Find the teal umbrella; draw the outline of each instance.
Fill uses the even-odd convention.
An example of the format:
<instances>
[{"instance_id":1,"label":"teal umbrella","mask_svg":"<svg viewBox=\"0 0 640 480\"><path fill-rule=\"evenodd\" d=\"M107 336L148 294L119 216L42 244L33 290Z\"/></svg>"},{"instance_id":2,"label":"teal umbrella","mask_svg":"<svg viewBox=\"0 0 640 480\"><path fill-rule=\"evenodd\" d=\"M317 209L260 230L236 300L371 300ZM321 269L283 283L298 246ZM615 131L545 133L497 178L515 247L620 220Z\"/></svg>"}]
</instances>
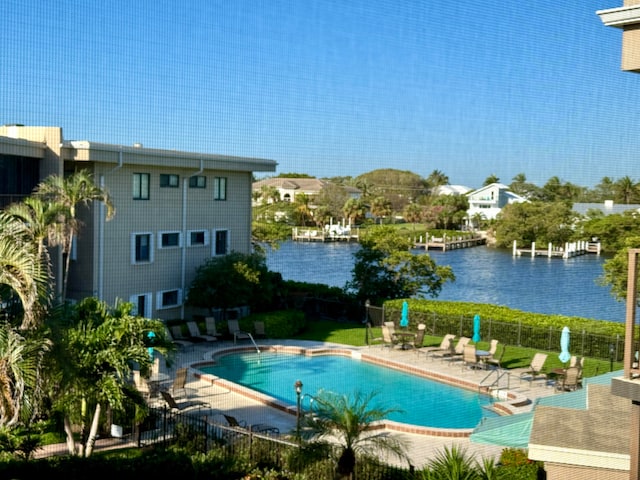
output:
<instances>
[{"instance_id":1,"label":"teal umbrella","mask_svg":"<svg viewBox=\"0 0 640 480\"><path fill-rule=\"evenodd\" d=\"M559 358L562 363L566 363L570 360L571 356L569 351L570 335L570 331L566 325L562 330L560 342L561 348L561 352Z\"/></svg>"},{"instance_id":2,"label":"teal umbrella","mask_svg":"<svg viewBox=\"0 0 640 480\"><path fill-rule=\"evenodd\" d=\"M480 317L477 313L474 317L473 322L474 322L473 327L473 336L472 338L473 342L477 343L481 340L480 329Z\"/></svg>"},{"instance_id":3,"label":"teal umbrella","mask_svg":"<svg viewBox=\"0 0 640 480\"><path fill-rule=\"evenodd\" d=\"M402 307L400 326L405 328L408 327L409 323L408 312L408 303L404 300Z\"/></svg>"}]
</instances>

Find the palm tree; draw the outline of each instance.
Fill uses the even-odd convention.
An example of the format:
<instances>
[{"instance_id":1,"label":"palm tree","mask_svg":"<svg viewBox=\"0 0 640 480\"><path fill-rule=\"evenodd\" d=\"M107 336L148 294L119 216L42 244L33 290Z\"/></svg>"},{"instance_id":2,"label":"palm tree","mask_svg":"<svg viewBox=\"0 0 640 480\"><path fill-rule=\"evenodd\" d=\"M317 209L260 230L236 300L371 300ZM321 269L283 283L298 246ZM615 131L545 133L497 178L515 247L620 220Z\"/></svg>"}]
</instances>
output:
<instances>
[{"instance_id":1,"label":"palm tree","mask_svg":"<svg viewBox=\"0 0 640 480\"><path fill-rule=\"evenodd\" d=\"M422 218L423 210L421 206L415 203L410 203L404 208L403 215L406 221L412 223L412 229L415 229L415 223L419 222Z\"/></svg>"},{"instance_id":2,"label":"palm tree","mask_svg":"<svg viewBox=\"0 0 640 480\"><path fill-rule=\"evenodd\" d=\"M629 204L631 203L640 196L640 185L632 180L629 176L625 176L615 182L614 186L614 190L616 194L616 201L625 204Z\"/></svg>"},{"instance_id":3,"label":"palm tree","mask_svg":"<svg viewBox=\"0 0 640 480\"><path fill-rule=\"evenodd\" d=\"M3 212L0 215L0 283L8 286L19 297L24 312L21 327L22 329L33 328L37 325L48 301L48 268L42 264L42 258L38 253L37 247L31 240L31 235L26 224Z\"/></svg>"},{"instance_id":4,"label":"palm tree","mask_svg":"<svg viewBox=\"0 0 640 480\"><path fill-rule=\"evenodd\" d=\"M107 408L117 411L122 411L127 400L131 399L141 408L145 407L142 397L136 394L128 381L132 371L132 364L138 364L143 375L149 373L151 359L148 350L153 337L153 348L170 357L173 351L173 344L167 340L164 325L158 320L151 320L130 315L133 305L129 303L119 303L112 309L105 303L91 297L83 300L71 309L60 306L60 315L51 320L56 338L54 356L58 369L58 385L55 404L64 414L64 425L69 453L84 456L91 456L102 412ZM76 443L74 424L80 427L80 443Z\"/></svg>"},{"instance_id":5,"label":"palm tree","mask_svg":"<svg viewBox=\"0 0 640 480\"><path fill-rule=\"evenodd\" d=\"M24 408L34 405L34 393L37 389L39 375L44 354L49 348L50 342L41 340L37 342L30 341L21 335L10 325L5 323L0 326L0 426L11 426L18 421Z\"/></svg>"},{"instance_id":6,"label":"palm tree","mask_svg":"<svg viewBox=\"0 0 640 480\"><path fill-rule=\"evenodd\" d=\"M361 199L349 198L345 203L343 207L343 211L344 215L348 218L350 223L354 224L358 222L358 220L365 216L366 208L362 200Z\"/></svg>"},{"instance_id":7,"label":"palm tree","mask_svg":"<svg viewBox=\"0 0 640 480\"><path fill-rule=\"evenodd\" d=\"M66 298L67 281L70 264L70 253L74 238L80 229L81 223L77 217L77 206L82 205L88 206L93 201L101 201L107 206L106 220L110 220L114 216L115 212L108 192L94 183L91 175L87 170L82 170L67 177L51 176L46 179L36 187L36 194L51 202L55 203L64 209L64 232L62 245L63 249L64 265L61 298L63 303Z\"/></svg>"},{"instance_id":8,"label":"palm tree","mask_svg":"<svg viewBox=\"0 0 640 480\"><path fill-rule=\"evenodd\" d=\"M362 395L357 393L352 396L323 391L314 398L313 414L303 417L301 435L305 439L311 439L323 443L325 438L336 439L340 446L340 453L337 463L336 473L342 478L353 478L358 454L392 453L401 459L407 459L405 448L400 440L382 433L374 433L370 429L373 423L383 420L391 413L398 410L372 407L371 402L376 394Z\"/></svg>"},{"instance_id":9,"label":"palm tree","mask_svg":"<svg viewBox=\"0 0 640 480\"><path fill-rule=\"evenodd\" d=\"M392 214L392 206L390 201L383 196L379 196L374 198L371 203L370 210L372 215L380 220L381 223L383 217L386 217Z\"/></svg>"}]
</instances>

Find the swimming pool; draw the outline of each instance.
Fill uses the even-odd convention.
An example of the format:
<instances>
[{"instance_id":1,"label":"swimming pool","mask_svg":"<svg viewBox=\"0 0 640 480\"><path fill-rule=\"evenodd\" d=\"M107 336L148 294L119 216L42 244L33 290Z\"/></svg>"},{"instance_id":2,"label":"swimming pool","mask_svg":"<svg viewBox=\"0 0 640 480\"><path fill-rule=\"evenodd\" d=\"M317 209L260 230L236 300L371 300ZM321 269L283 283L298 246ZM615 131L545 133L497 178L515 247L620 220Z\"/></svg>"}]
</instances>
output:
<instances>
[{"instance_id":1,"label":"swimming pool","mask_svg":"<svg viewBox=\"0 0 640 480\"><path fill-rule=\"evenodd\" d=\"M398 408L402 411L390 414L389 419L397 422L425 427L449 429L472 429L484 418L498 416L489 408L493 402L491 397L469 390L452 386L386 367L339 355L302 355L271 351L265 351L259 354L254 351L228 354L216 357L216 364L200 365L196 367L203 373L219 377L267 395L286 404L295 405L296 395L293 385L297 379L303 382L303 394L314 395L322 389L345 394L376 392L373 403L388 408ZM308 408L309 400L305 399L304 406Z\"/></svg>"}]
</instances>

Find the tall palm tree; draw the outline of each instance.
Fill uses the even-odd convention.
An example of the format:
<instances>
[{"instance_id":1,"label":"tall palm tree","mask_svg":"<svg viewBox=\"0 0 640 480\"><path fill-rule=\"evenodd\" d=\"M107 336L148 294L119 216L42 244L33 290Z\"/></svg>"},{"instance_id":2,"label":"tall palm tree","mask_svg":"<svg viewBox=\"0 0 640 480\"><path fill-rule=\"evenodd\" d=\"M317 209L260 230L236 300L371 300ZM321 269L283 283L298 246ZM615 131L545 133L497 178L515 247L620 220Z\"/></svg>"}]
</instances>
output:
<instances>
[{"instance_id":1,"label":"tall palm tree","mask_svg":"<svg viewBox=\"0 0 640 480\"><path fill-rule=\"evenodd\" d=\"M8 286L19 297L24 312L21 327L23 329L36 327L48 301L48 268L43 265L36 246L32 241L27 225L13 217L3 212L0 215L0 283Z\"/></svg>"},{"instance_id":2,"label":"tall palm tree","mask_svg":"<svg viewBox=\"0 0 640 480\"><path fill-rule=\"evenodd\" d=\"M323 391L314 398L313 414L303 417L302 424L301 436L307 440L312 439L317 442L323 442L327 439L336 439L340 446L340 453L337 464L336 473L342 478L353 478L357 460L357 456L362 454L391 453L402 459L407 459L405 447L401 441L382 432L371 430L372 424L385 419L391 413L398 410L373 407L370 402L375 397L374 393L364 395L357 393L352 396Z\"/></svg>"},{"instance_id":3,"label":"tall palm tree","mask_svg":"<svg viewBox=\"0 0 640 480\"><path fill-rule=\"evenodd\" d=\"M66 293L70 260L70 253L74 238L80 229L81 224L77 217L77 206L82 205L88 206L93 201L101 201L107 206L106 220L110 220L114 216L115 211L108 192L95 184L91 175L88 171L82 170L67 177L51 176L46 179L36 187L36 194L49 201L56 203L64 209L64 239L62 243L64 264L61 298L63 302L66 298Z\"/></svg>"},{"instance_id":4,"label":"tall palm tree","mask_svg":"<svg viewBox=\"0 0 640 480\"><path fill-rule=\"evenodd\" d=\"M632 180L629 176L625 176L616 181L614 185L614 190L616 194L616 201L625 204L629 204L631 203L640 197L640 184Z\"/></svg>"}]
</instances>

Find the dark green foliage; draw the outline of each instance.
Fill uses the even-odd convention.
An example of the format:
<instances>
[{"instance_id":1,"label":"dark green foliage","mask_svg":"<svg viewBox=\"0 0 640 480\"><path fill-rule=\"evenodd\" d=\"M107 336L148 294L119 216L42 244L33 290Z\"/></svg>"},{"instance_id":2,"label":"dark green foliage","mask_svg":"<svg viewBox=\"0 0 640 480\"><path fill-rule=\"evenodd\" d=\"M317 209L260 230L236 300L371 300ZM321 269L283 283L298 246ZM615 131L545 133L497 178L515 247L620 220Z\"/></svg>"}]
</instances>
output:
<instances>
[{"instance_id":1,"label":"dark green foliage","mask_svg":"<svg viewBox=\"0 0 640 480\"><path fill-rule=\"evenodd\" d=\"M297 310L283 310L249 315L239 321L240 327L243 331L253 332L255 320L264 322L266 335L269 338L290 338L294 337L303 330L306 324L304 313Z\"/></svg>"},{"instance_id":2,"label":"dark green foliage","mask_svg":"<svg viewBox=\"0 0 640 480\"><path fill-rule=\"evenodd\" d=\"M539 478L539 473L543 471L543 463L534 461L528 459L526 450L511 448L507 448L502 451L499 463L500 467L500 478L507 480L537 480Z\"/></svg>"}]
</instances>

